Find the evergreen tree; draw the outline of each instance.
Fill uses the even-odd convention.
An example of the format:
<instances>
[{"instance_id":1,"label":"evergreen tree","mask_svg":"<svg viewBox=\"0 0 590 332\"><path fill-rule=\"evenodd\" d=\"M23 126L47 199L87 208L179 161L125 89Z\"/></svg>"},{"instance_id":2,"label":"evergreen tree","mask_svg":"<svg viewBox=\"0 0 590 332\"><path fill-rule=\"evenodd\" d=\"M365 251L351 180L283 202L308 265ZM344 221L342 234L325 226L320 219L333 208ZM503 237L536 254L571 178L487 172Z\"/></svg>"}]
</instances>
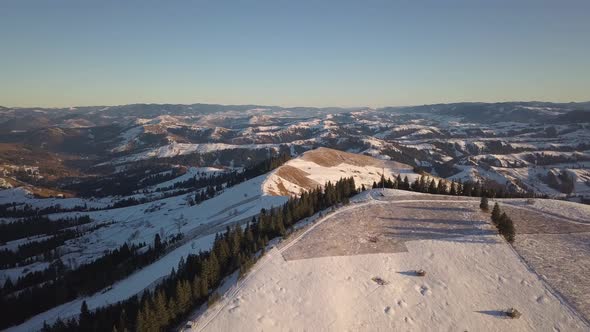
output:
<instances>
[{"instance_id":1,"label":"evergreen tree","mask_svg":"<svg viewBox=\"0 0 590 332\"><path fill-rule=\"evenodd\" d=\"M430 182L428 189L428 192L432 194L436 194L438 193L436 184L434 179L433 178Z\"/></svg>"},{"instance_id":2,"label":"evergreen tree","mask_svg":"<svg viewBox=\"0 0 590 332\"><path fill-rule=\"evenodd\" d=\"M6 293L10 291L14 286L10 277L7 277L3 287L3 292Z\"/></svg>"},{"instance_id":3,"label":"evergreen tree","mask_svg":"<svg viewBox=\"0 0 590 332\"><path fill-rule=\"evenodd\" d=\"M209 290L208 289L208 284L207 279L203 278L202 278L200 282L199 292L202 299L207 298Z\"/></svg>"},{"instance_id":4,"label":"evergreen tree","mask_svg":"<svg viewBox=\"0 0 590 332\"><path fill-rule=\"evenodd\" d=\"M86 301L83 301L81 306L79 320L79 324L81 328L88 328L91 321L91 314L88 308Z\"/></svg>"},{"instance_id":5,"label":"evergreen tree","mask_svg":"<svg viewBox=\"0 0 590 332\"><path fill-rule=\"evenodd\" d=\"M167 306L167 301L166 296L163 291L158 291L154 300L153 305L154 319L158 322L162 322L163 326L167 324L170 319L170 313Z\"/></svg>"},{"instance_id":6,"label":"evergreen tree","mask_svg":"<svg viewBox=\"0 0 590 332\"><path fill-rule=\"evenodd\" d=\"M196 302L200 301L201 297L202 299L201 292L201 280L198 275L195 274L195 275L193 279L191 290L192 288L193 301Z\"/></svg>"},{"instance_id":7,"label":"evergreen tree","mask_svg":"<svg viewBox=\"0 0 590 332\"><path fill-rule=\"evenodd\" d=\"M220 267L219 262L216 255L214 251L212 251L207 261L210 269L209 284L213 286L218 284L220 273Z\"/></svg>"},{"instance_id":8,"label":"evergreen tree","mask_svg":"<svg viewBox=\"0 0 590 332\"><path fill-rule=\"evenodd\" d=\"M437 193L440 194L447 194L447 187L443 180L442 179L438 181L437 189Z\"/></svg>"},{"instance_id":9,"label":"evergreen tree","mask_svg":"<svg viewBox=\"0 0 590 332\"><path fill-rule=\"evenodd\" d=\"M496 202L494 205L491 215L491 219L494 224L498 224L501 214L500 208L498 203Z\"/></svg>"},{"instance_id":10,"label":"evergreen tree","mask_svg":"<svg viewBox=\"0 0 590 332\"><path fill-rule=\"evenodd\" d=\"M403 182L403 188L404 190L408 190L410 189L410 185L409 180L407 176L405 176Z\"/></svg>"},{"instance_id":11,"label":"evergreen tree","mask_svg":"<svg viewBox=\"0 0 590 332\"><path fill-rule=\"evenodd\" d=\"M453 196L457 195L456 185L455 181L452 181L450 187L449 191L449 195L453 195Z\"/></svg>"},{"instance_id":12,"label":"evergreen tree","mask_svg":"<svg viewBox=\"0 0 590 332\"><path fill-rule=\"evenodd\" d=\"M486 196L482 196L481 198L480 205L481 210L486 211L486 213L489 209L488 198Z\"/></svg>"},{"instance_id":13,"label":"evergreen tree","mask_svg":"<svg viewBox=\"0 0 590 332\"><path fill-rule=\"evenodd\" d=\"M161 253L163 246L159 233L156 233L154 240L154 249L156 253Z\"/></svg>"},{"instance_id":14,"label":"evergreen tree","mask_svg":"<svg viewBox=\"0 0 590 332\"><path fill-rule=\"evenodd\" d=\"M497 227L500 234L504 236L506 240L510 243L514 243L513 242L515 238L515 230L513 222L505 213L502 213L502 214L499 219Z\"/></svg>"}]
</instances>

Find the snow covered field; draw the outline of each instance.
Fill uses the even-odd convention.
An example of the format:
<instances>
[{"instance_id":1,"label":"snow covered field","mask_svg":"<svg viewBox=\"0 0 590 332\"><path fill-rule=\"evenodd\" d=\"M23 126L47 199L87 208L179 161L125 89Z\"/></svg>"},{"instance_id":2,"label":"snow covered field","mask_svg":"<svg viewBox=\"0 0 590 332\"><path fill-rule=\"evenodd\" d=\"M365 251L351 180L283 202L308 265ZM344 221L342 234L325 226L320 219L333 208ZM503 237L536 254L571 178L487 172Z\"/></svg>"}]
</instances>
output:
<instances>
[{"instance_id":1,"label":"snow covered field","mask_svg":"<svg viewBox=\"0 0 590 332\"><path fill-rule=\"evenodd\" d=\"M360 330L383 331L467 331L586 331L590 328L581 316L556 295L544 280L530 270L512 248L491 228L488 215L480 212L477 200L447 199L434 201L431 195L415 195L413 200L403 196L403 192L388 190L385 197L363 195L365 200L357 199L355 204L342 208L313 224L303 232L268 252L244 279L226 293L222 300L192 323L192 331L270 330L275 331L356 331ZM509 319L503 312L512 306L522 313L521 319ZM423 268L427 275L421 278L413 272ZM376 276L386 281L384 286L373 281ZM366 239L376 237L375 242Z\"/></svg>"},{"instance_id":2,"label":"snow covered field","mask_svg":"<svg viewBox=\"0 0 590 332\"><path fill-rule=\"evenodd\" d=\"M590 268L590 214L585 215L585 220L572 218L564 215L575 215L575 205L586 209L589 206L567 202L541 201L537 200L531 207L526 205L516 208L503 203L502 208L515 221L516 234L515 249L535 272L540 275L555 289L560 293L588 319L590 315L590 276L588 272ZM544 202L548 206L561 204L561 208L555 210L559 212L554 214L550 211L542 212L535 207L544 205Z\"/></svg>"}]
</instances>

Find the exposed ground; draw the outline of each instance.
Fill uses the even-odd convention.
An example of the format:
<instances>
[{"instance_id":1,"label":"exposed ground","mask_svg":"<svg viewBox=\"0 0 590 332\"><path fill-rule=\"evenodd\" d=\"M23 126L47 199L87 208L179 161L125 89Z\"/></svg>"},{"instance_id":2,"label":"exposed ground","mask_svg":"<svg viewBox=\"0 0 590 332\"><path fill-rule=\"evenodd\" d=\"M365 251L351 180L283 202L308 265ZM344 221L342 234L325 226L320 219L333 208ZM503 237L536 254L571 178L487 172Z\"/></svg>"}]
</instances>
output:
<instances>
[{"instance_id":1,"label":"exposed ground","mask_svg":"<svg viewBox=\"0 0 590 332\"><path fill-rule=\"evenodd\" d=\"M280 192L271 192L271 194L276 195L289 196L289 192L281 180L282 179L287 181L292 183L300 187L309 189L321 186L321 184L307 177L311 174L292 166L288 165L284 165L281 167L274 173L281 178L277 182L277 186Z\"/></svg>"},{"instance_id":2,"label":"exposed ground","mask_svg":"<svg viewBox=\"0 0 590 332\"><path fill-rule=\"evenodd\" d=\"M413 169L409 166L398 162L380 160L373 157L367 156L360 154L355 154L328 148L324 148L322 147L304 154L302 155L301 159L315 163L323 167L333 167L342 164L346 164L363 167L366 166L401 168Z\"/></svg>"},{"instance_id":3,"label":"exposed ground","mask_svg":"<svg viewBox=\"0 0 590 332\"><path fill-rule=\"evenodd\" d=\"M504 210L514 219L517 236L514 246L517 251L534 271L540 275L569 302L588 319L590 319L590 277L588 273L590 269L590 216L587 224L564 217L553 216L535 211L530 208L519 208L503 205Z\"/></svg>"},{"instance_id":4,"label":"exposed ground","mask_svg":"<svg viewBox=\"0 0 590 332\"><path fill-rule=\"evenodd\" d=\"M508 244L499 236L488 222L488 215L479 211L478 200L425 195L405 196L396 191L386 191L384 198L373 192L373 197L339 209L301 231L268 252L246 277L227 292L221 302L212 307L190 325L195 331L242 330L305 331L356 331L361 330L384 331L444 330L453 331L588 331L589 327L580 314L575 311L536 274L524 262ZM520 319L508 319L503 312L513 306L523 314ZM414 272L424 268L426 276L420 277ZM578 289L581 295L589 293Z\"/></svg>"},{"instance_id":5,"label":"exposed ground","mask_svg":"<svg viewBox=\"0 0 590 332\"><path fill-rule=\"evenodd\" d=\"M264 191L269 194L287 196L300 194L302 190L311 190L323 185L328 181L335 182L343 177L353 177L357 186L363 185L369 189L374 182L379 182L383 172L387 178L395 178L399 173L403 177L407 176L411 182L419 175L413 172L413 168L405 164L391 161L377 159L369 156L345 152L327 148L317 148L317 149L305 152L301 157L291 160L271 173L264 184Z\"/></svg>"},{"instance_id":6,"label":"exposed ground","mask_svg":"<svg viewBox=\"0 0 590 332\"><path fill-rule=\"evenodd\" d=\"M423 239L439 239L463 241L481 241L481 235L492 235L497 232L487 224L488 216L473 208L474 202L461 202L453 203L451 207L447 201L437 200L414 202L404 199L404 202L398 202L394 205L387 204L369 205L346 211L328 222L323 223L314 229L313 235L307 236L293 244L283 255L288 260L330 256L341 256L378 253L390 253L407 251L406 242ZM489 238L485 241L494 241Z\"/></svg>"}]
</instances>

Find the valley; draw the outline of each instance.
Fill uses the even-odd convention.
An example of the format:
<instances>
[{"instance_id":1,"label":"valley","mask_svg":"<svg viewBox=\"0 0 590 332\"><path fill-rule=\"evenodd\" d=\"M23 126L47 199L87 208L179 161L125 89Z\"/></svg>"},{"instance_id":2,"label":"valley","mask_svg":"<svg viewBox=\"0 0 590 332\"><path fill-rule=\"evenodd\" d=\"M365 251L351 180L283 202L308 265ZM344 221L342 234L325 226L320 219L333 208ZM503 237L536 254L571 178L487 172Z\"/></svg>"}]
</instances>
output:
<instances>
[{"instance_id":1,"label":"valley","mask_svg":"<svg viewBox=\"0 0 590 332\"><path fill-rule=\"evenodd\" d=\"M374 272L399 289L368 301L352 313L349 307L319 314L317 324L326 330L360 329L374 323L382 329L398 326L421 330L433 321L449 328L473 329L492 323L499 331L514 325L520 330L536 330L545 319L556 321L556 330L584 330L587 326L589 281L583 272L588 268L588 208L576 202L588 202L590 183L588 170L590 131L586 113L578 114L585 104L481 103L383 109L299 108L205 105L131 105L101 108L0 110L6 131L0 137L0 185L0 210L3 310L11 315L1 328L26 332L73 322L87 310L106 317L121 306L131 312L124 325L140 325L139 314L150 296L165 292L182 269L191 283L195 272L185 272L184 261L205 259L223 234L256 226L256 251L234 258L230 266L245 276L238 282L236 273L210 281L206 292L193 296L200 309L190 315L192 328L233 329L247 322L249 329L283 329L297 323L270 318L276 314L228 309L240 289L249 287L248 279L263 287L264 299L276 302L279 293L258 278L289 278L328 289L336 276L300 277L299 270L311 273L324 264L339 269L370 272L369 266L384 265ZM447 286L436 290L448 294L461 291L449 279L469 268L466 264L482 260L472 283L488 294L501 289L485 302L452 303L443 295L431 303L405 296L416 285L410 271L413 260L440 278L424 286L433 293L437 281ZM305 212L285 225L260 230L261 217L315 194L319 187L330 203ZM517 236L512 246L503 241L485 215L477 209L480 196L490 196L514 219ZM357 273L348 281L355 290L342 303L355 303L363 292L373 292L371 277ZM326 192L345 179L352 179L357 196L345 207L352 189L336 199ZM522 298L543 297L539 303L503 301L517 287L515 280L525 283ZM505 305L518 307L526 318L513 324L498 318ZM332 306L329 298L316 299L309 293L307 308ZM165 324L181 324L192 309L186 306ZM446 271L438 258L421 255L425 252L440 252L444 261L456 261ZM456 325L460 312L470 312L464 327ZM252 310L272 306L261 301L245 305ZM222 301L207 310L206 303L219 293ZM300 293L298 283L281 290ZM405 309L385 300L398 297ZM324 314L341 325L319 319ZM470 113L473 108L483 110L476 118ZM576 264L562 263L573 256ZM184 290L195 294L197 285ZM404 312L403 316L390 316L398 310ZM446 313L442 322L436 310ZM87 281L67 286L79 278ZM499 121L511 115L513 122ZM301 266L288 273L291 264ZM278 244L276 236L288 237ZM416 308L427 310L418 316ZM260 318L250 322L244 316ZM217 326L219 314L224 325Z\"/></svg>"}]
</instances>

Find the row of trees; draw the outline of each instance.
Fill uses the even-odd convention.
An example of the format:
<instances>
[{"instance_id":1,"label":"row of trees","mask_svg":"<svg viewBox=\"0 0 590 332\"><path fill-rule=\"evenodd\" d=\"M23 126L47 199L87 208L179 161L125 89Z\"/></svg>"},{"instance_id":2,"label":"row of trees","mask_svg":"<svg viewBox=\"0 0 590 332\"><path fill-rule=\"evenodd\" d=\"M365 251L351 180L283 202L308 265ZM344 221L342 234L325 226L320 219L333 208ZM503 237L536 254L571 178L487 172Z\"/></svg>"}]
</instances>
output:
<instances>
[{"instance_id":1,"label":"row of trees","mask_svg":"<svg viewBox=\"0 0 590 332\"><path fill-rule=\"evenodd\" d=\"M90 263L82 265L74 270L69 270L59 259L44 270L30 273L17 279L14 283L8 278L1 291L0 310L3 314L0 319L0 329L23 322L27 318L61 304L82 296L90 295L128 276L135 271L153 262L161 256L169 245L181 239L181 234L167 241L161 240L160 235L156 234L153 245L149 246L147 250L143 250L146 244L130 245L125 244Z\"/></svg>"},{"instance_id":2,"label":"row of trees","mask_svg":"<svg viewBox=\"0 0 590 332\"><path fill-rule=\"evenodd\" d=\"M217 235L211 250L190 255L180 262L178 266L165 280L152 290L145 291L140 298L134 297L119 303L100 308L92 312L83 303L79 319L59 320L52 325L45 325L43 331L160 331L169 329L185 319L188 314L197 307L220 296L213 291L223 279L238 270L243 273L253 264L270 239L283 235L297 222L331 206L348 202L349 197L357 193L354 178L347 178L304 193L298 198L292 197L281 207L263 211L242 229L240 226L226 230L225 234Z\"/></svg>"},{"instance_id":3,"label":"row of trees","mask_svg":"<svg viewBox=\"0 0 590 332\"><path fill-rule=\"evenodd\" d=\"M16 250L4 249L0 251L0 268L2 269L13 268L17 266L23 266L28 265L36 261L38 256L42 256L43 260L48 261L54 258L56 248L64 244L68 240L78 237L80 233L75 230L68 229L60 231L56 234L46 239L39 241L33 241L18 246Z\"/></svg>"},{"instance_id":4,"label":"row of trees","mask_svg":"<svg viewBox=\"0 0 590 332\"><path fill-rule=\"evenodd\" d=\"M15 202L11 203L3 204L0 205L0 216L8 218L22 218L33 217L50 214L57 213L68 212L97 210L95 209L89 209L86 205L70 207L67 208L57 204L43 208L35 208L30 204L18 204Z\"/></svg>"},{"instance_id":5,"label":"row of trees","mask_svg":"<svg viewBox=\"0 0 590 332\"><path fill-rule=\"evenodd\" d=\"M83 216L50 220L49 218L42 216L36 216L17 221L0 223L0 243L4 243L10 241L34 236L43 234L44 235L54 235L67 228L83 225L91 222L90 216Z\"/></svg>"},{"instance_id":6,"label":"row of trees","mask_svg":"<svg viewBox=\"0 0 590 332\"><path fill-rule=\"evenodd\" d=\"M402 179L400 173L394 179L389 178L385 179L382 175L380 182L374 182L372 188L385 188L407 190L425 193L446 195L467 196L479 197L483 196L501 198L510 198L530 196L530 194L524 194L510 191L505 188L501 188L485 185L478 181L474 182L449 181L440 179L438 181L425 175L418 176L411 184L407 176Z\"/></svg>"},{"instance_id":7,"label":"row of trees","mask_svg":"<svg viewBox=\"0 0 590 332\"><path fill-rule=\"evenodd\" d=\"M501 211L499 204L496 202L492 210L491 215L491 220L493 224L497 227L498 231L509 243L513 243L515 236L515 229L514 224L510 217L506 213ZM482 196L480 203L480 208L485 212L489 212L489 204L487 196Z\"/></svg>"}]
</instances>

